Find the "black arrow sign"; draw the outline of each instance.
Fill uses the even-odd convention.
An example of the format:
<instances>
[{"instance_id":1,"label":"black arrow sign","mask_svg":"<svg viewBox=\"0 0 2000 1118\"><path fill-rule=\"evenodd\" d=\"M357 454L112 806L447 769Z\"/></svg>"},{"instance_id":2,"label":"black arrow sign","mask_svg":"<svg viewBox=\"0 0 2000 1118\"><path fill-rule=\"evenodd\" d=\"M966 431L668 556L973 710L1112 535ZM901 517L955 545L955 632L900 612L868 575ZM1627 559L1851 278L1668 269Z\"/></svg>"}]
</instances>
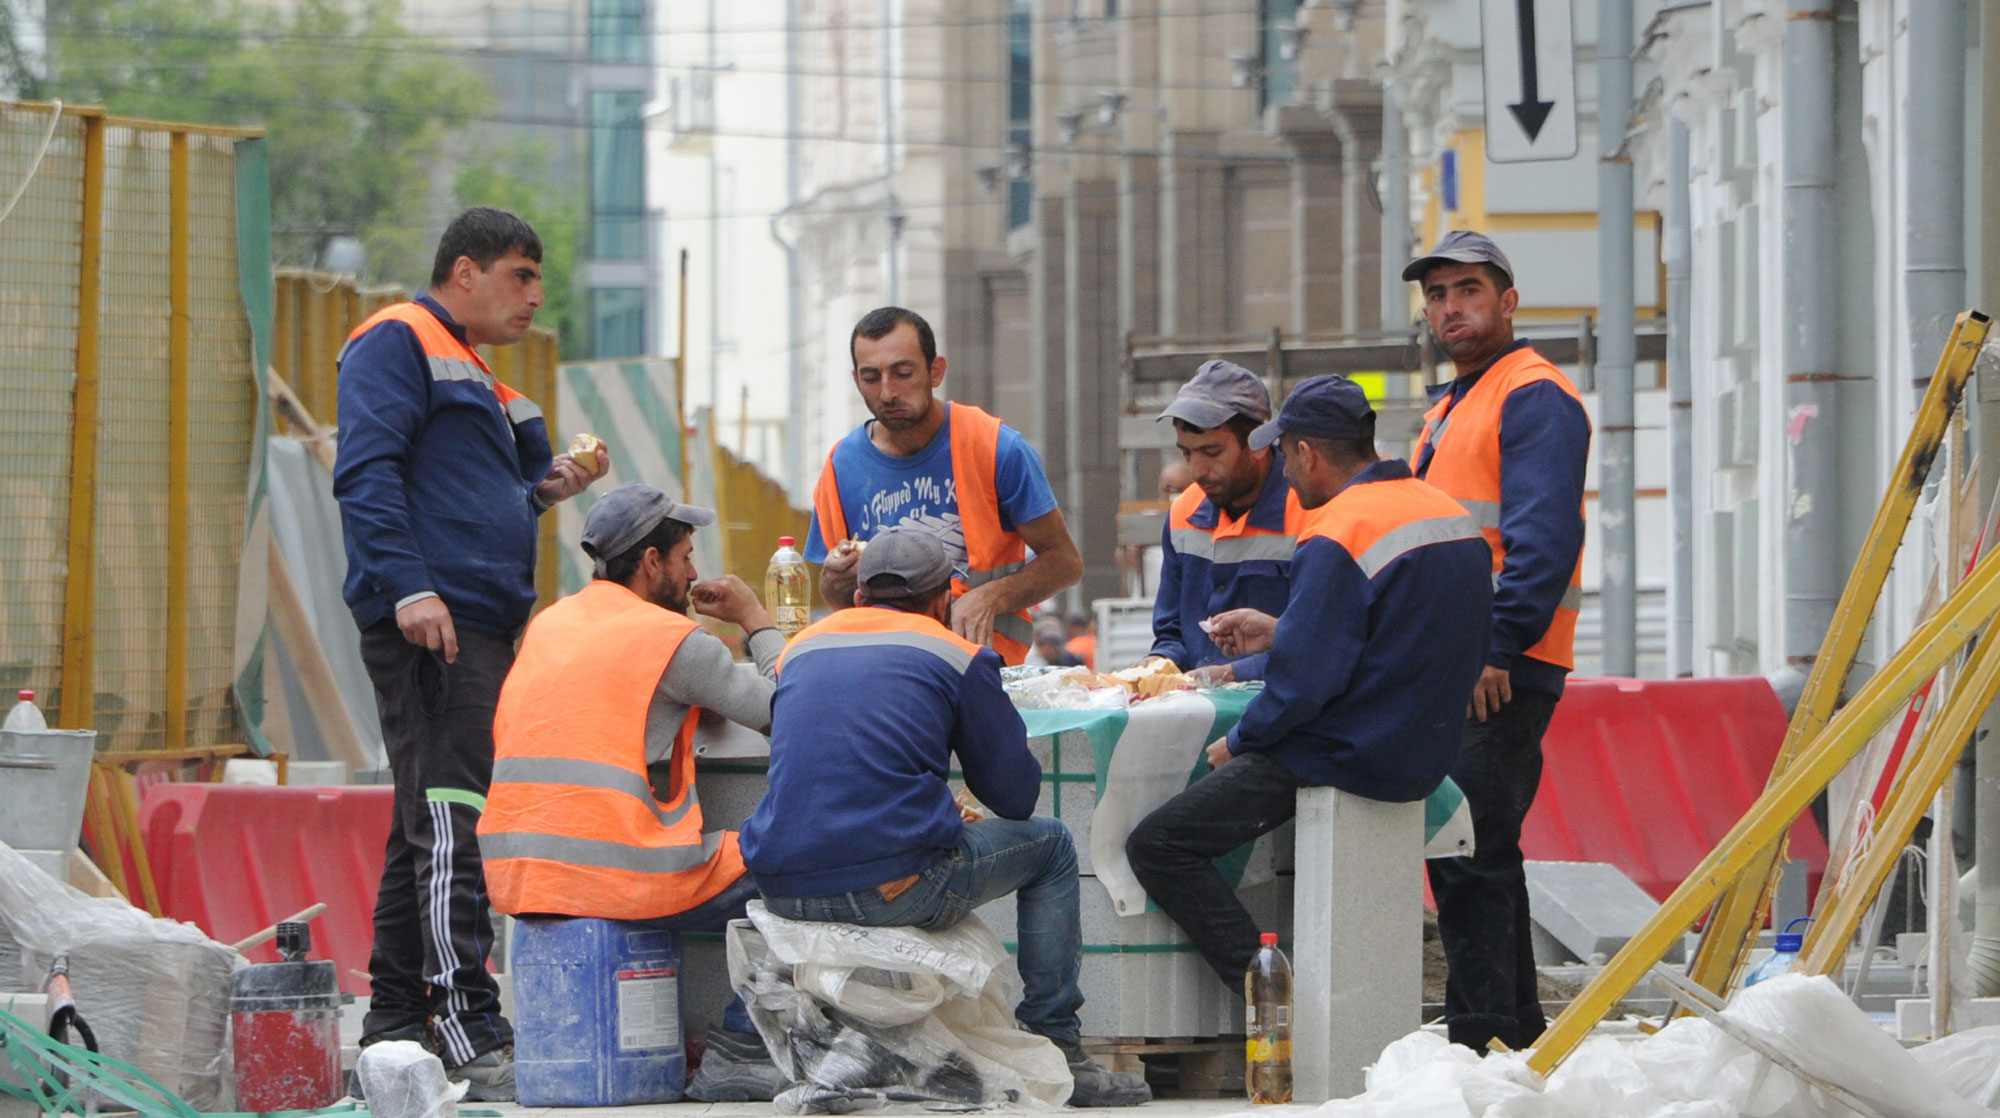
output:
<instances>
[{"instance_id":1,"label":"black arrow sign","mask_svg":"<svg viewBox=\"0 0 2000 1118\"><path fill-rule=\"evenodd\" d=\"M1535 23L1535 0L1516 0L1522 93L1520 102L1508 106L1530 141L1534 142L1554 106L1553 102L1539 100Z\"/></svg>"}]
</instances>

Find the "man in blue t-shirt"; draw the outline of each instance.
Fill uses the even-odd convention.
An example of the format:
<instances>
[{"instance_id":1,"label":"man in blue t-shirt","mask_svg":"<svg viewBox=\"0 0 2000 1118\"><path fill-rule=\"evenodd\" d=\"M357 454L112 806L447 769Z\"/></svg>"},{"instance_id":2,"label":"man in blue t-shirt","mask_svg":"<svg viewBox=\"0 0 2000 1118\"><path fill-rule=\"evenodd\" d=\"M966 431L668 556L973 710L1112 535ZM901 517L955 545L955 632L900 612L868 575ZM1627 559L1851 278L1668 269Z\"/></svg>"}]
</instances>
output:
<instances>
[{"instance_id":1,"label":"man in blue t-shirt","mask_svg":"<svg viewBox=\"0 0 2000 1118\"><path fill-rule=\"evenodd\" d=\"M917 527L939 538L953 564L955 597L950 627L968 640L991 644L1008 664L1020 664L1034 638L1025 610L1078 582L1083 562L1068 531L1036 452L1019 433L977 407L936 398L947 368L927 321L911 310L886 306L870 312L855 326L850 339L854 381L873 417L835 445L819 478L804 558L823 565L821 593L833 608L853 606L859 545L889 527Z\"/></svg>"}]
</instances>

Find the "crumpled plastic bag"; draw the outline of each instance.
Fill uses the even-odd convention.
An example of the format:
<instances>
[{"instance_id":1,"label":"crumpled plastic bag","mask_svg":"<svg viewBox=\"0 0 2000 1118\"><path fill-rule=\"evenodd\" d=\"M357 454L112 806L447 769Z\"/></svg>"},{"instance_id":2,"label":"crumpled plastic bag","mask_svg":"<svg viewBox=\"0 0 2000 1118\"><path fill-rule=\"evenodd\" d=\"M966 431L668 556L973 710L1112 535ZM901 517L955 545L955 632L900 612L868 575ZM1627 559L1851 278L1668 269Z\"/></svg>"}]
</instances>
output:
<instances>
[{"instance_id":1,"label":"crumpled plastic bag","mask_svg":"<svg viewBox=\"0 0 2000 1118\"><path fill-rule=\"evenodd\" d=\"M1120 684L1095 684L1100 677L1083 669L1030 666L1016 666L1003 669L1003 686L1016 708L1024 710L1124 710L1131 704L1132 691Z\"/></svg>"},{"instance_id":2,"label":"crumpled plastic bag","mask_svg":"<svg viewBox=\"0 0 2000 1118\"><path fill-rule=\"evenodd\" d=\"M1017 969L1000 941L975 916L943 932L784 920L753 900L746 920L732 921L726 937L730 979L775 1061L793 1085L773 1102L780 1114L837 1113L902 1105L913 1107L1018 1105L1037 1108L1061 1106L1073 1087L1065 1058L1051 1042L1020 1029L1013 1017L1022 989Z\"/></svg>"},{"instance_id":3,"label":"crumpled plastic bag","mask_svg":"<svg viewBox=\"0 0 2000 1118\"><path fill-rule=\"evenodd\" d=\"M383 1041L361 1049L355 1071L369 1110L377 1118L452 1118L456 1105L469 1090L469 1082L450 1083L440 1058L413 1041Z\"/></svg>"},{"instance_id":4,"label":"crumpled plastic bag","mask_svg":"<svg viewBox=\"0 0 2000 1118\"><path fill-rule=\"evenodd\" d=\"M1912 1049L1910 1054L1927 1074L1953 1093L1969 1101L1991 1109L2000 1103L2000 1026L1988 1026L1947 1036Z\"/></svg>"},{"instance_id":5,"label":"crumpled plastic bag","mask_svg":"<svg viewBox=\"0 0 2000 1118\"><path fill-rule=\"evenodd\" d=\"M230 975L247 962L235 950L212 940L194 925L153 917L118 898L93 898L47 875L7 845L0 843L0 932L18 943L20 984L39 990L56 955L68 953L70 982L79 1013L90 1023L103 1054L134 1064L200 1111L228 1111L234 1108L233 1070L228 1042Z\"/></svg>"}]
</instances>

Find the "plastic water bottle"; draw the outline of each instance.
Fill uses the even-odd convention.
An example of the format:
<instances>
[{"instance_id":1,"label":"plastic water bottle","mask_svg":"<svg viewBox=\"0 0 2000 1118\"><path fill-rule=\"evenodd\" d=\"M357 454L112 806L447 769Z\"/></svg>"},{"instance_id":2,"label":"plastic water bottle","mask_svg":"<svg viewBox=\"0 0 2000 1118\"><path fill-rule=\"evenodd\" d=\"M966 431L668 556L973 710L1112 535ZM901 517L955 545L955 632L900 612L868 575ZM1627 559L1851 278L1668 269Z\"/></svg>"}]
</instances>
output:
<instances>
[{"instance_id":1,"label":"plastic water bottle","mask_svg":"<svg viewBox=\"0 0 2000 1118\"><path fill-rule=\"evenodd\" d=\"M1278 933L1264 931L1260 938L1261 946L1245 975L1246 1026L1246 1091L1249 1101L1258 1104L1282 1104L1291 1102L1293 1090L1290 1031L1292 995L1292 974L1288 959L1278 948Z\"/></svg>"},{"instance_id":2,"label":"plastic water bottle","mask_svg":"<svg viewBox=\"0 0 2000 1118\"><path fill-rule=\"evenodd\" d=\"M35 704L35 691L23 689L18 692L18 702L10 711L0 728L9 731L44 731L48 729L46 721L40 709Z\"/></svg>"},{"instance_id":3,"label":"plastic water bottle","mask_svg":"<svg viewBox=\"0 0 2000 1118\"><path fill-rule=\"evenodd\" d=\"M1783 930L1775 935L1774 952L1750 971L1745 977L1742 986L1747 987L1769 978L1789 972L1803 946L1804 932L1795 933L1791 930L1801 923L1810 921L1813 917L1803 916L1790 921Z\"/></svg>"},{"instance_id":4,"label":"plastic water bottle","mask_svg":"<svg viewBox=\"0 0 2000 1118\"><path fill-rule=\"evenodd\" d=\"M770 561L765 578L765 600L776 626L787 641L810 623L810 604L809 573L805 560L795 548L795 537L784 536L779 539L779 547Z\"/></svg>"}]
</instances>

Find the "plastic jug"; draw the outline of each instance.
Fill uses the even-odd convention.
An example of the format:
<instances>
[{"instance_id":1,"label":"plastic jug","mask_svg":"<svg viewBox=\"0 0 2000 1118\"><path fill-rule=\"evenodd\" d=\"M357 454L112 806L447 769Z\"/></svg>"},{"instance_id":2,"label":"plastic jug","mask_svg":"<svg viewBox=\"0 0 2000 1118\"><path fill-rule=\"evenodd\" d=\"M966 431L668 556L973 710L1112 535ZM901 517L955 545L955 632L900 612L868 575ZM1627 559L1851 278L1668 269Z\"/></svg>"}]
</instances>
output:
<instances>
[{"instance_id":1,"label":"plastic jug","mask_svg":"<svg viewBox=\"0 0 2000 1118\"><path fill-rule=\"evenodd\" d=\"M9 731L46 731L48 727L43 714L36 704L34 690L19 690L17 704L12 708L0 728Z\"/></svg>"},{"instance_id":2,"label":"plastic jug","mask_svg":"<svg viewBox=\"0 0 2000 1118\"><path fill-rule=\"evenodd\" d=\"M1743 986L1748 987L1766 979L1789 972L1803 945L1804 932L1795 933L1791 930L1801 923L1810 921L1813 917L1803 916L1792 920L1775 937L1773 953L1748 972L1743 981Z\"/></svg>"},{"instance_id":3,"label":"plastic jug","mask_svg":"<svg viewBox=\"0 0 2000 1118\"><path fill-rule=\"evenodd\" d=\"M775 625L788 641L810 623L810 578L806 562L796 549L794 537L784 536L779 539L779 547L770 561L765 578L765 601Z\"/></svg>"}]
</instances>

